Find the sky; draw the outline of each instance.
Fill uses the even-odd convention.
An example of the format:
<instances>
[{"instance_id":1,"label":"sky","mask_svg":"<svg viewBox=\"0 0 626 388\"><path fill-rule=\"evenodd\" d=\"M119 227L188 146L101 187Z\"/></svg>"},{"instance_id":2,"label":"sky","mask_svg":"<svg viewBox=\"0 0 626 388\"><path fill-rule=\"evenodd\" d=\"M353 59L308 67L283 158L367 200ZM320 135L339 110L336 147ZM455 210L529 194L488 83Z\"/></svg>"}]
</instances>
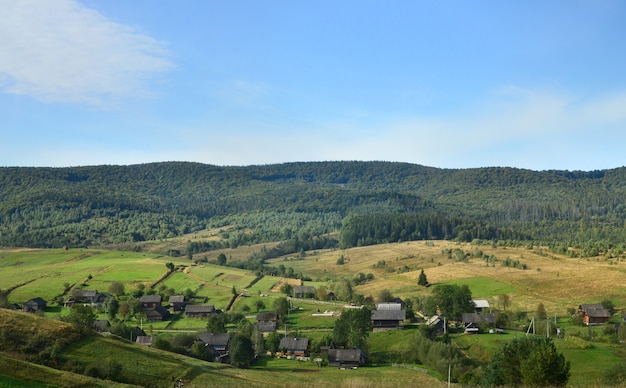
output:
<instances>
[{"instance_id":1,"label":"sky","mask_svg":"<svg viewBox=\"0 0 626 388\"><path fill-rule=\"evenodd\" d=\"M304 161L371 160L406 162L442 168L465 168L503 166L541 170L595 170L626 166L626 2L618 0L422 1L321 0L311 1L255 0L243 1L183 0L0 0L0 166L47 166L124 165L165 161L187 161L218 165L252 165Z\"/></svg>"}]
</instances>

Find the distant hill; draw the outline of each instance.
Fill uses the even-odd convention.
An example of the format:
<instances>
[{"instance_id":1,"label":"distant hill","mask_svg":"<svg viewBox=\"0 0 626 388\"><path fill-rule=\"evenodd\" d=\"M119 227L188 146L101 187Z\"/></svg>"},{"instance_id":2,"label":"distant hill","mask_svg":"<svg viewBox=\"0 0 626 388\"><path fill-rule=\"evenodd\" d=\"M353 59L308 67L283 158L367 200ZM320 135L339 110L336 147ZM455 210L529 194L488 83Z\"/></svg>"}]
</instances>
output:
<instances>
[{"instance_id":1,"label":"distant hill","mask_svg":"<svg viewBox=\"0 0 626 388\"><path fill-rule=\"evenodd\" d=\"M160 239L177 236L211 227L224 228L224 239L230 244L283 240L297 238L305 239L342 229L342 245L353 245L422 238L563 240L572 241L604 240L613 243L626 243L623 230L626 220L626 168L597 171L535 171L511 168L441 169L406 163L376 162L312 162L240 167L225 167L183 162L166 162L127 166L97 166L58 168L0 167L0 246L50 247L99 245Z\"/></svg>"}]
</instances>

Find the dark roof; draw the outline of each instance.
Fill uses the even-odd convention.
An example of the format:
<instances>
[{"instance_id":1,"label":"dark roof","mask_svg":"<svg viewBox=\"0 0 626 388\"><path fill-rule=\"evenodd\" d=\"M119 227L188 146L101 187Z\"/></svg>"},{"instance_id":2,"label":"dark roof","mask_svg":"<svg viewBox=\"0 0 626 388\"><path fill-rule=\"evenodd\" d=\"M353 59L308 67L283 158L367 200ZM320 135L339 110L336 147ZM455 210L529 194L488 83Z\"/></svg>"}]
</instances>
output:
<instances>
[{"instance_id":1,"label":"dark roof","mask_svg":"<svg viewBox=\"0 0 626 388\"><path fill-rule=\"evenodd\" d=\"M78 289L77 292L77 296L85 298L91 298L95 297L98 293L98 291L96 290L90 290Z\"/></svg>"},{"instance_id":2,"label":"dark roof","mask_svg":"<svg viewBox=\"0 0 626 388\"><path fill-rule=\"evenodd\" d=\"M304 351L308 349L308 345L309 341L308 338L283 337L280 341L279 349L296 350L300 350Z\"/></svg>"},{"instance_id":3,"label":"dark roof","mask_svg":"<svg viewBox=\"0 0 626 388\"><path fill-rule=\"evenodd\" d=\"M480 314L476 313L462 313L462 322L467 324L468 323L476 324L483 323L495 323L496 319L495 314L491 313L484 313Z\"/></svg>"},{"instance_id":4,"label":"dark roof","mask_svg":"<svg viewBox=\"0 0 626 388\"><path fill-rule=\"evenodd\" d=\"M314 293L316 292L316 288L312 286L295 286L294 288L294 292L295 294Z\"/></svg>"},{"instance_id":5,"label":"dark roof","mask_svg":"<svg viewBox=\"0 0 626 388\"><path fill-rule=\"evenodd\" d=\"M162 298L161 295L155 295L157 294L153 295L145 295L141 296L140 301L142 303L161 303Z\"/></svg>"},{"instance_id":6,"label":"dark roof","mask_svg":"<svg viewBox=\"0 0 626 388\"><path fill-rule=\"evenodd\" d=\"M94 326L97 330L102 331L109 331L111 327L110 322L107 320L97 320L95 321L94 322Z\"/></svg>"},{"instance_id":7,"label":"dark roof","mask_svg":"<svg viewBox=\"0 0 626 388\"><path fill-rule=\"evenodd\" d=\"M586 316L597 318L610 318L610 312L600 304L581 304L579 307L580 310L584 312Z\"/></svg>"},{"instance_id":8,"label":"dark roof","mask_svg":"<svg viewBox=\"0 0 626 388\"><path fill-rule=\"evenodd\" d=\"M328 349L328 356L329 362L359 362L363 354L361 349L356 348L354 349Z\"/></svg>"},{"instance_id":9,"label":"dark roof","mask_svg":"<svg viewBox=\"0 0 626 388\"><path fill-rule=\"evenodd\" d=\"M278 318L278 314L274 312L259 312L256 317L257 321L276 321Z\"/></svg>"},{"instance_id":10,"label":"dark roof","mask_svg":"<svg viewBox=\"0 0 626 388\"><path fill-rule=\"evenodd\" d=\"M152 316L156 314L157 314L163 317L167 317L169 315L169 311L165 308L162 306L156 306L153 310L149 311L146 315L148 316Z\"/></svg>"},{"instance_id":11,"label":"dark roof","mask_svg":"<svg viewBox=\"0 0 626 388\"><path fill-rule=\"evenodd\" d=\"M184 295L174 295L169 297L169 303L184 303Z\"/></svg>"},{"instance_id":12,"label":"dark roof","mask_svg":"<svg viewBox=\"0 0 626 388\"><path fill-rule=\"evenodd\" d=\"M202 333L198 335L198 339L204 343L208 345L215 346L227 346L230 340L230 333Z\"/></svg>"},{"instance_id":13,"label":"dark roof","mask_svg":"<svg viewBox=\"0 0 626 388\"><path fill-rule=\"evenodd\" d=\"M257 322L256 324L258 328L259 331L264 332L276 332L277 325L277 321L270 321L268 322Z\"/></svg>"},{"instance_id":14,"label":"dark roof","mask_svg":"<svg viewBox=\"0 0 626 388\"><path fill-rule=\"evenodd\" d=\"M376 321L383 320L400 321L406 319L406 310L372 310L371 315L371 319Z\"/></svg>"},{"instance_id":15,"label":"dark roof","mask_svg":"<svg viewBox=\"0 0 626 388\"><path fill-rule=\"evenodd\" d=\"M214 305L186 305L185 308L186 313L214 313L215 311Z\"/></svg>"},{"instance_id":16,"label":"dark roof","mask_svg":"<svg viewBox=\"0 0 626 388\"><path fill-rule=\"evenodd\" d=\"M47 304L47 301L39 297L37 297L35 298L31 299L25 303L28 304L32 304L32 303L36 304L40 306Z\"/></svg>"}]
</instances>

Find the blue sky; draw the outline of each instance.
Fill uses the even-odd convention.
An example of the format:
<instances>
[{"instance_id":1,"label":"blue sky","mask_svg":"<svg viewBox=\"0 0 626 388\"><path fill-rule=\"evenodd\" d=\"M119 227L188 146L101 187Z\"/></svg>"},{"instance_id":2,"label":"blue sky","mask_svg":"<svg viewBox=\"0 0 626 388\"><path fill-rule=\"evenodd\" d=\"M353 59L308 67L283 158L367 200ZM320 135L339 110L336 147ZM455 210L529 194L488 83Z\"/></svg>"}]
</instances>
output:
<instances>
[{"instance_id":1,"label":"blue sky","mask_svg":"<svg viewBox=\"0 0 626 388\"><path fill-rule=\"evenodd\" d=\"M626 166L626 2L606 0L572 1L329 1L302 1L0 0L0 166L69 166L107 164L130 164L163 161L191 161L219 165L242 165L325 160L379 160L407 162L445 168L508 166L533 169L594 170Z\"/></svg>"}]
</instances>

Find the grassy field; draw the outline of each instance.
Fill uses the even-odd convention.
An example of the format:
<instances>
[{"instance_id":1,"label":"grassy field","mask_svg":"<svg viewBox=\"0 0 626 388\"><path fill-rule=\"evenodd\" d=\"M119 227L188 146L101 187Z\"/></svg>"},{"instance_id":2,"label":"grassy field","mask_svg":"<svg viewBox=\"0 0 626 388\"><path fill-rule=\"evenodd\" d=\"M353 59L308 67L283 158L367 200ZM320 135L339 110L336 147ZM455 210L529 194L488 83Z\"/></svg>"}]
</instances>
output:
<instances>
[{"instance_id":1,"label":"grassy field","mask_svg":"<svg viewBox=\"0 0 626 388\"><path fill-rule=\"evenodd\" d=\"M597 383L607 368L625 361L626 351L623 345L600 341L589 342L569 335L587 329L571 324L567 311L583 303L597 303L605 299L611 299L619 311L626 308L626 263L607 260L603 258L575 259L544 252L548 249L481 246L440 241L389 244L343 250L323 250L307 254L304 260L271 259L270 265L282 264L313 278L303 284L319 287L342 276L352 278L356 272L373 273L374 280L355 287L355 292L374 297L383 290L389 290L393 295L406 298L428 295L432 289L417 286L417 278L423 268L430 283L468 285L474 298L486 298L494 308L498 307L498 294L509 294L511 303L506 311L534 311L539 303L544 303L549 316L557 315L559 324L568 334L565 339L556 339L556 345L572 363L572 386L585 386ZM144 252L109 251L101 249L39 250L0 250L0 289L10 289L9 301L20 303L37 296L50 300L62 294L66 284L105 292L113 281L122 281L129 292L139 284L152 285L166 273L165 263L172 262L180 268L159 285L182 294L187 288L193 290L203 302L223 310L231 300L233 287L247 296L237 298L232 310L254 316L257 301L264 301L266 312L280 294L277 287L284 279L267 276L252 284L256 278L253 272L204 263L195 264L187 259L162 256L157 248ZM155 381L166 380L170 385L172 376L182 376L189 382L184 386L266 386L269 380L273 386L293 386L295 381L301 386L321 387L332 386L359 386L444 385L431 374L383 365L402 353L416 331L409 328L398 332L374 333L369 338L370 357L375 366L352 371L339 371L333 368L318 368L315 364L286 360L264 359L250 370L241 370L142 348L110 339L90 340L72 346L65 354L69 359L89 363L106 354L113 354L121 360L129 360L125 368L133 367ZM295 309L289 316L287 328L290 333L318 339L331 332L337 317L313 317L313 313L339 310L341 305L321 304L306 300L294 300ZM488 361L504 342L525 332L509 333L502 335L457 336L453 339L464 352L479 361ZM144 323L144 329L194 331L205 330L206 320L181 318L172 322ZM223 250L229 260L242 260L262 246L247 246L240 249ZM525 270L506 267L501 264L507 257L527 265ZM53 317L67 313L66 309L52 305L47 315ZM462 261L449 257L448 252L461 250L466 259ZM498 258L494 263L487 263L477 256L478 252ZM41 372L33 370L30 375L41 373L54 385L53 371ZM159 373L151 371L150 363L159 365ZM337 258L344 256L344 265L337 265ZM208 252L209 261L218 252Z\"/></svg>"}]
</instances>

